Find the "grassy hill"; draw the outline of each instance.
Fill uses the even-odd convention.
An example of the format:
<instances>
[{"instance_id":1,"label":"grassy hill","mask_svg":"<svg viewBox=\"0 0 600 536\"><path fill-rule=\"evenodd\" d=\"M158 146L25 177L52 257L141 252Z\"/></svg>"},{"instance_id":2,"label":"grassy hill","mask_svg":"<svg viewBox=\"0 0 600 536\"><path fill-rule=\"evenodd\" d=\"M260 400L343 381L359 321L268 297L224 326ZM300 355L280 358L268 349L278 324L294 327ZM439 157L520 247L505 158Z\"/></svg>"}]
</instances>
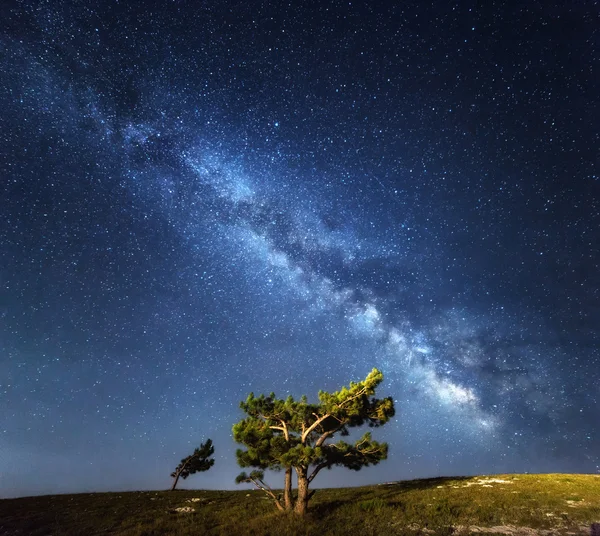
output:
<instances>
[{"instance_id":1,"label":"grassy hill","mask_svg":"<svg viewBox=\"0 0 600 536\"><path fill-rule=\"evenodd\" d=\"M390 483L368 487L318 490L310 505L310 514L303 520L278 513L260 491L177 491L108 493L46 496L0 500L0 536L67 536L118 535L122 536L163 535L341 535L346 536L416 534L583 534L600 536L600 475L551 474L547 475L496 475L492 476L441 478Z\"/></svg>"}]
</instances>

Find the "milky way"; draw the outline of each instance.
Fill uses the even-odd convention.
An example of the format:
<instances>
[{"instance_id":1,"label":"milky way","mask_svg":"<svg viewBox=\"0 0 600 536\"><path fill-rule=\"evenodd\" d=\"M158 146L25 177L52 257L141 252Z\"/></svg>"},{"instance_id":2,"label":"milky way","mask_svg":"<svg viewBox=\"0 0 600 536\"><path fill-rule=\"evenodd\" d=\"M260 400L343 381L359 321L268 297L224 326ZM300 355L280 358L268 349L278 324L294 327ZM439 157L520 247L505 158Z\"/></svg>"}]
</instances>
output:
<instances>
[{"instance_id":1,"label":"milky way","mask_svg":"<svg viewBox=\"0 0 600 536\"><path fill-rule=\"evenodd\" d=\"M231 488L237 471L230 426L242 417L238 404L250 391L315 396L319 389L334 390L378 367L385 375L380 394L394 396L398 416L376 434L391 445L388 461L359 473L332 470L317 485L350 485L438 475L513 472L600 472L600 181L598 173L598 7L592 3L486 6L482 3L338 3L128 2L12 2L0 6L0 180L2 207L0 214L0 495L165 488L177 462L208 436L214 440L217 462L212 470L185 483L190 487Z\"/></svg>"}]
</instances>

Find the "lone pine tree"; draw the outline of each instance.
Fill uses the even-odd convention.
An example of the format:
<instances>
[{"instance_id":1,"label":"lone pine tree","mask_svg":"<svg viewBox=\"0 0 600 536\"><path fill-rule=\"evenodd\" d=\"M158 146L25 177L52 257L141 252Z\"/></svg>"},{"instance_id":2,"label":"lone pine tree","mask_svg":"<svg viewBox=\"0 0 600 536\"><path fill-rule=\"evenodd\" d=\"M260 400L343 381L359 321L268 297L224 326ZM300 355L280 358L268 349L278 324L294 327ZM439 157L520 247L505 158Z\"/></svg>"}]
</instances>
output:
<instances>
[{"instance_id":1,"label":"lone pine tree","mask_svg":"<svg viewBox=\"0 0 600 536\"><path fill-rule=\"evenodd\" d=\"M373 440L369 431L352 444L340 440L334 441L335 435L348 436L351 429L364 425L378 427L388 422L395 412L392 397L381 399L374 398L375 390L383 380L383 374L374 368L364 380L350 385L332 393L319 391L319 403L309 403L305 395L299 401L291 397L279 400L274 393L257 397L252 393L239 406L248 416L233 426L233 439L247 448L236 451L238 464L244 468L249 467L256 468L249 474L243 472L237 477L236 482L251 482L264 491L273 499L277 508L281 510L293 510L300 515L305 514L312 494L308 487L322 469L340 466L355 470L371 465L375 465L387 458L388 445ZM285 470L283 502L264 481L265 469ZM297 473L297 496L292 496L292 469Z\"/></svg>"},{"instance_id":2,"label":"lone pine tree","mask_svg":"<svg viewBox=\"0 0 600 536\"><path fill-rule=\"evenodd\" d=\"M183 459L171 475L174 479L171 489L171 491L175 490L180 477L185 480L188 476L197 472L204 472L211 468L214 464L215 460L209 457L214 454L214 447L210 438L206 442L201 444L199 448L196 448L192 454Z\"/></svg>"}]
</instances>

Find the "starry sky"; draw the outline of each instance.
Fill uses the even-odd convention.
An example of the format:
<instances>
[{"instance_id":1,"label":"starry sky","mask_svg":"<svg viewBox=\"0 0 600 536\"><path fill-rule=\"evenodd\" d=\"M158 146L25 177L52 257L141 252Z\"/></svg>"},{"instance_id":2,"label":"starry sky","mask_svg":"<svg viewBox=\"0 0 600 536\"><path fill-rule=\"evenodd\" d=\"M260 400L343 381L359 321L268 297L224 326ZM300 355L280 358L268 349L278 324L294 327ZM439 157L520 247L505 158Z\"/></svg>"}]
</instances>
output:
<instances>
[{"instance_id":1,"label":"starry sky","mask_svg":"<svg viewBox=\"0 0 600 536\"><path fill-rule=\"evenodd\" d=\"M216 464L209 472L190 477L183 486L232 490L237 472L231 426L243 416L237 405L251 391L315 398L319 389L334 390L378 367L386 376L378 394L395 398L397 416L374 436L391 444L388 461L357 473L337 469L320 474L315 486L355 485L419 477L516 472L600 472L600 321L599 10L597 2L235 1L7 0L0 6L0 497L49 493L167 488L175 465L208 437L214 440Z\"/></svg>"}]
</instances>

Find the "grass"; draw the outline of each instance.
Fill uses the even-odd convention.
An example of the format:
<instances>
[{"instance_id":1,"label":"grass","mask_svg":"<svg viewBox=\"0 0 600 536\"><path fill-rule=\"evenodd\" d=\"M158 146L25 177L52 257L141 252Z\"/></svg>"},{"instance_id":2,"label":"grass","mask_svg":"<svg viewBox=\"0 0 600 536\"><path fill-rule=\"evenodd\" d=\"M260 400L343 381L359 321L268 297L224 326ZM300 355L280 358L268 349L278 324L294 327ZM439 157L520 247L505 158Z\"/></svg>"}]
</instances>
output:
<instances>
[{"instance_id":1,"label":"grass","mask_svg":"<svg viewBox=\"0 0 600 536\"><path fill-rule=\"evenodd\" d=\"M485 534L591 534L592 523L600 523L600 475L496 475L492 477L446 478L407 481L366 487L318 490L310 504L310 513L303 519L277 512L260 491L178 491L107 493L45 496L0 500L0 536L79 536L108 535L129 536L188 535L271 535L275 536L310 535L369 535L466 534L478 531L477 527L495 527ZM192 508L192 513L177 513L173 509L185 506Z\"/></svg>"}]
</instances>

